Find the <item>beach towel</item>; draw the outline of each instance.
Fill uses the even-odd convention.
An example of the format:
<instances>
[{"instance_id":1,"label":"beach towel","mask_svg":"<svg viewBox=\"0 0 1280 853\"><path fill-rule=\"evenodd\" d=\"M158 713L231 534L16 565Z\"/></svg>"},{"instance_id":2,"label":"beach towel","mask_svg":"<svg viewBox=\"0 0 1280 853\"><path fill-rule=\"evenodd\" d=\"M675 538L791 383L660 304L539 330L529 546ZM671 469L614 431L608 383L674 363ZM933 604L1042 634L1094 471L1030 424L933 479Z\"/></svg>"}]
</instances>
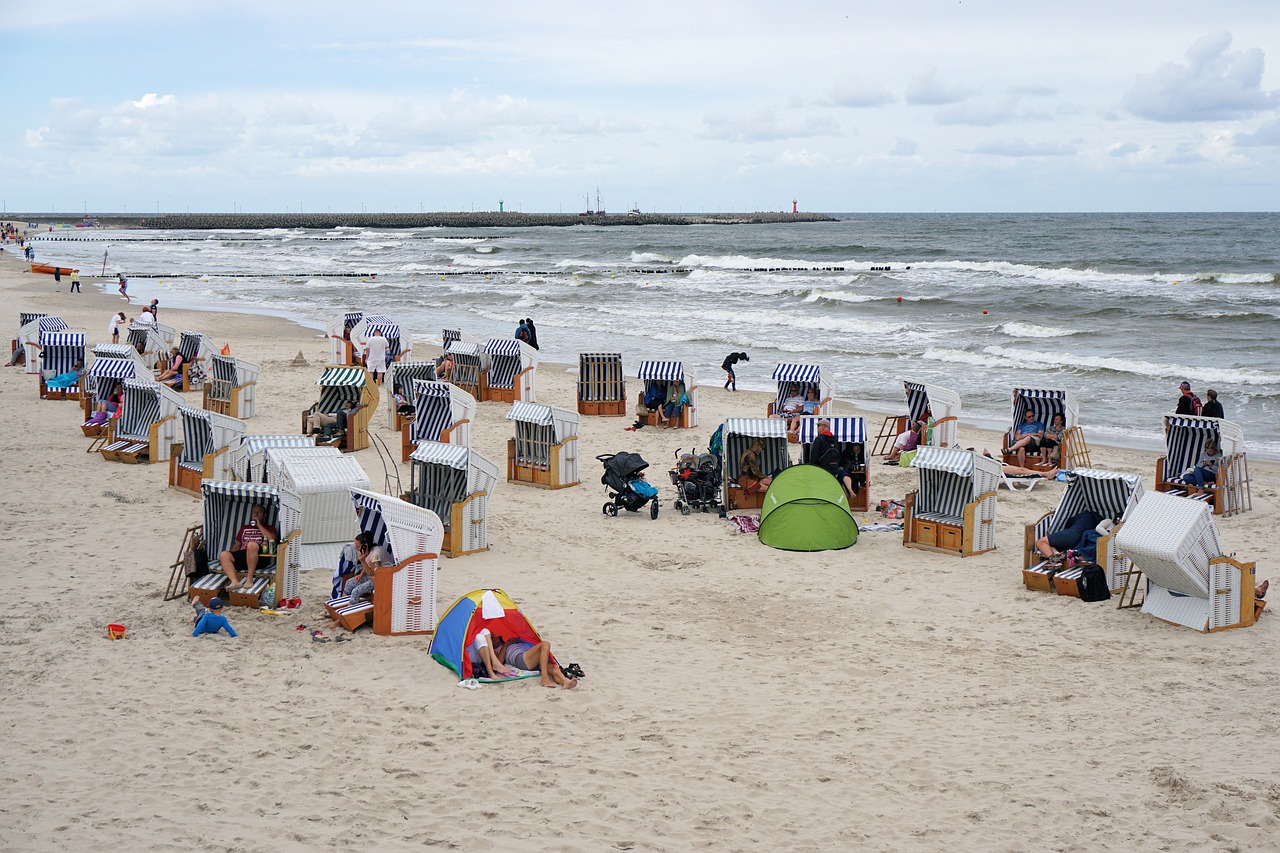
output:
<instances>
[{"instance_id":1,"label":"beach towel","mask_svg":"<svg viewBox=\"0 0 1280 853\"><path fill-rule=\"evenodd\" d=\"M737 528L739 533L757 533L759 530L759 516L743 515L729 517L728 521Z\"/></svg>"}]
</instances>

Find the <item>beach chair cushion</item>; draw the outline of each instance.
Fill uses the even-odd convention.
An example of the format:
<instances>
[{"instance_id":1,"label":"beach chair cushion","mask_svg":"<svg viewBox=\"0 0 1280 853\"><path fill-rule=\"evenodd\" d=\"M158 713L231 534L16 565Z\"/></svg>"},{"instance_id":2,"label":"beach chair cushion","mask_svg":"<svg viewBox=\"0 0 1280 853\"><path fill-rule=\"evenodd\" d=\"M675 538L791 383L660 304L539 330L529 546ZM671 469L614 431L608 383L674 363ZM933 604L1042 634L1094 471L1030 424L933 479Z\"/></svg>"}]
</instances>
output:
<instances>
[{"instance_id":1,"label":"beach chair cushion","mask_svg":"<svg viewBox=\"0 0 1280 853\"><path fill-rule=\"evenodd\" d=\"M353 631L363 625L372 618L374 606L371 600L363 600L353 605L347 596L339 596L326 601L325 608L332 618L336 619L346 630Z\"/></svg>"}]
</instances>

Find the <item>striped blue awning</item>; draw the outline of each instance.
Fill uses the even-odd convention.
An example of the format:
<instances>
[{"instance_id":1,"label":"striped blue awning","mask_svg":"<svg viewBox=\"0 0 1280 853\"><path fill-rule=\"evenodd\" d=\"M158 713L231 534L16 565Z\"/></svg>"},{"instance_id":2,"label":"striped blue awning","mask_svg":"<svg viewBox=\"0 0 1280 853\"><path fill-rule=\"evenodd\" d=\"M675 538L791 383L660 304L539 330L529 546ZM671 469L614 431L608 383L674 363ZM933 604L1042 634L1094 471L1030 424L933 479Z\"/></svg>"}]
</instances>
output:
<instances>
[{"instance_id":1,"label":"striped blue awning","mask_svg":"<svg viewBox=\"0 0 1280 853\"><path fill-rule=\"evenodd\" d=\"M477 343L458 340L450 343L448 349L448 354L456 356L464 356L478 359L482 352L481 346Z\"/></svg>"},{"instance_id":2,"label":"striped blue awning","mask_svg":"<svg viewBox=\"0 0 1280 853\"><path fill-rule=\"evenodd\" d=\"M94 360L88 371L88 375L97 378L127 379L135 377L135 364L131 359L117 358L99 358Z\"/></svg>"},{"instance_id":3,"label":"striped blue awning","mask_svg":"<svg viewBox=\"0 0 1280 853\"><path fill-rule=\"evenodd\" d=\"M638 378L643 380L682 381L684 377L683 363L679 361L642 361L639 367Z\"/></svg>"},{"instance_id":4,"label":"striped blue awning","mask_svg":"<svg viewBox=\"0 0 1280 853\"><path fill-rule=\"evenodd\" d=\"M786 363L780 363L774 368L772 379L779 382L798 382L815 384L820 382L821 366L813 365Z\"/></svg>"},{"instance_id":5,"label":"striped blue awning","mask_svg":"<svg viewBox=\"0 0 1280 853\"><path fill-rule=\"evenodd\" d=\"M48 314L43 312L20 312L20 320L19 327L21 327L48 316Z\"/></svg>"},{"instance_id":6,"label":"striped blue awning","mask_svg":"<svg viewBox=\"0 0 1280 853\"><path fill-rule=\"evenodd\" d=\"M361 312L344 312L343 319L344 327L349 330L359 323L365 315Z\"/></svg>"},{"instance_id":7,"label":"striped blue awning","mask_svg":"<svg viewBox=\"0 0 1280 853\"><path fill-rule=\"evenodd\" d=\"M865 443L866 439L865 420L860 417L829 417L825 418L831 423L831 430L837 441L847 443ZM807 416L801 419L799 429L799 436L801 444L811 444L817 436L817 422L823 418L812 416Z\"/></svg>"},{"instance_id":8,"label":"striped blue awning","mask_svg":"<svg viewBox=\"0 0 1280 853\"><path fill-rule=\"evenodd\" d=\"M85 347L86 337L85 333L53 332L41 334L40 344L44 349L63 347Z\"/></svg>"},{"instance_id":9,"label":"striped blue awning","mask_svg":"<svg viewBox=\"0 0 1280 853\"><path fill-rule=\"evenodd\" d=\"M39 328L42 333L51 332L58 332L69 328L67 324L59 317L55 316L43 316L39 318Z\"/></svg>"},{"instance_id":10,"label":"striped blue awning","mask_svg":"<svg viewBox=\"0 0 1280 853\"><path fill-rule=\"evenodd\" d=\"M928 470L942 471L964 477L970 477L973 473L974 465L972 452L958 449L930 447L926 446L918 449L912 463L912 467Z\"/></svg>"},{"instance_id":11,"label":"striped blue awning","mask_svg":"<svg viewBox=\"0 0 1280 853\"><path fill-rule=\"evenodd\" d=\"M516 339L490 339L484 343L484 352L494 355L519 357L521 355L520 346L520 341Z\"/></svg>"},{"instance_id":12,"label":"striped blue awning","mask_svg":"<svg viewBox=\"0 0 1280 853\"><path fill-rule=\"evenodd\" d=\"M1066 393L1063 389L1055 389L1020 388L1014 388L1014 395L1031 399L1063 399Z\"/></svg>"},{"instance_id":13,"label":"striped blue awning","mask_svg":"<svg viewBox=\"0 0 1280 853\"><path fill-rule=\"evenodd\" d=\"M551 426L553 422L553 411L550 406L518 401L513 403L511 408L506 416L507 420L519 421L544 426Z\"/></svg>"},{"instance_id":14,"label":"striped blue awning","mask_svg":"<svg viewBox=\"0 0 1280 853\"><path fill-rule=\"evenodd\" d=\"M360 387L366 384L366 371L359 367L326 367L315 385L331 387Z\"/></svg>"},{"instance_id":15,"label":"striped blue awning","mask_svg":"<svg viewBox=\"0 0 1280 853\"><path fill-rule=\"evenodd\" d=\"M459 470L466 470L469 464L470 449L466 447L442 443L434 441L427 441L419 444L410 456L411 460L419 463L444 465Z\"/></svg>"},{"instance_id":16,"label":"striped blue awning","mask_svg":"<svg viewBox=\"0 0 1280 853\"><path fill-rule=\"evenodd\" d=\"M731 434L762 438L786 438L786 422L778 418L732 418L725 421L723 429L723 435L727 436Z\"/></svg>"},{"instance_id":17,"label":"striped blue awning","mask_svg":"<svg viewBox=\"0 0 1280 853\"><path fill-rule=\"evenodd\" d=\"M136 353L136 349L126 344L112 344L100 343L94 345L92 351L94 356L103 358L126 359L132 360Z\"/></svg>"}]
</instances>

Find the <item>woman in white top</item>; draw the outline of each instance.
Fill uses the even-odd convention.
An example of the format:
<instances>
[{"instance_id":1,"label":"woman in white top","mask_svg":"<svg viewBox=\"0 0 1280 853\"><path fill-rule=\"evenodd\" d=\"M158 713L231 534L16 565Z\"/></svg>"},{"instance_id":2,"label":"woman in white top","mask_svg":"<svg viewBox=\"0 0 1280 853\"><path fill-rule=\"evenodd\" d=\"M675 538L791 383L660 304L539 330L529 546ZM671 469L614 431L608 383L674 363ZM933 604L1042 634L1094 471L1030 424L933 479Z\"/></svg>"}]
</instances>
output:
<instances>
[{"instance_id":1,"label":"woman in white top","mask_svg":"<svg viewBox=\"0 0 1280 853\"><path fill-rule=\"evenodd\" d=\"M120 312L113 317L109 323L108 329L113 344L119 343L119 328L121 324L128 321L124 312Z\"/></svg>"}]
</instances>

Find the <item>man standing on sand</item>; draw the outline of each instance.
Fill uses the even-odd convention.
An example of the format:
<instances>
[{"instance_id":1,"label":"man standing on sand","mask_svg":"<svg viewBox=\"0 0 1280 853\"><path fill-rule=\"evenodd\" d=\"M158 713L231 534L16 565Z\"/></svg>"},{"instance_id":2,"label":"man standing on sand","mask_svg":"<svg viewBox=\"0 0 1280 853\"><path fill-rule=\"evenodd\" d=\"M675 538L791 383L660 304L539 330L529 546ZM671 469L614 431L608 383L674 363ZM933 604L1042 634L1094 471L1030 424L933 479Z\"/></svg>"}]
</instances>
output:
<instances>
[{"instance_id":1,"label":"man standing on sand","mask_svg":"<svg viewBox=\"0 0 1280 853\"><path fill-rule=\"evenodd\" d=\"M1225 419L1225 414L1222 406L1218 399L1217 391L1213 389L1207 389L1206 394L1208 401L1203 404L1201 411L1201 416L1221 419Z\"/></svg>"},{"instance_id":2,"label":"man standing on sand","mask_svg":"<svg viewBox=\"0 0 1280 853\"><path fill-rule=\"evenodd\" d=\"M54 276L55 286L60 287L61 277L61 268L56 266L55 265L54 272Z\"/></svg>"},{"instance_id":3,"label":"man standing on sand","mask_svg":"<svg viewBox=\"0 0 1280 853\"><path fill-rule=\"evenodd\" d=\"M78 274L78 270L72 269L70 275L71 286L69 292L73 292L78 293L82 292L80 280Z\"/></svg>"},{"instance_id":4,"label":"man standing on sand","mask_svg":"<svg viewBox=\"0 0 1280 853\"><path fill-rule=\"evenodd\" d=\"M1182 415L1201 415L1201 403L1198 397L1193 394L1189 382L1183 381L1180 385L1181 394L1177 402L1175 414Z\"/></svg>"},{"instance_id":5,"label":"man standing on sand","mask_svg":"<svg viewBox=\"0 0 1280 853\"><path fill-rule=\"evenodd\" d=\"M540 349L538 340L536 327L532 318L525 318L524 323L528 329L529 335L528 343L536 350Z\"/></svg>"},{"instance_id":6,"label":"man standing on sand","mask_svg":"<svg viewBox=\"0 0 1280 853\"><path fill-rule=\"evenodd\" d=\"M385 376L386 370L386 359L388 348L388 342L379 330L375 329L366 341L364 349L365 367L371 372L376 383L381 384L380 376Z\"/></svg>"}]
</instances>

